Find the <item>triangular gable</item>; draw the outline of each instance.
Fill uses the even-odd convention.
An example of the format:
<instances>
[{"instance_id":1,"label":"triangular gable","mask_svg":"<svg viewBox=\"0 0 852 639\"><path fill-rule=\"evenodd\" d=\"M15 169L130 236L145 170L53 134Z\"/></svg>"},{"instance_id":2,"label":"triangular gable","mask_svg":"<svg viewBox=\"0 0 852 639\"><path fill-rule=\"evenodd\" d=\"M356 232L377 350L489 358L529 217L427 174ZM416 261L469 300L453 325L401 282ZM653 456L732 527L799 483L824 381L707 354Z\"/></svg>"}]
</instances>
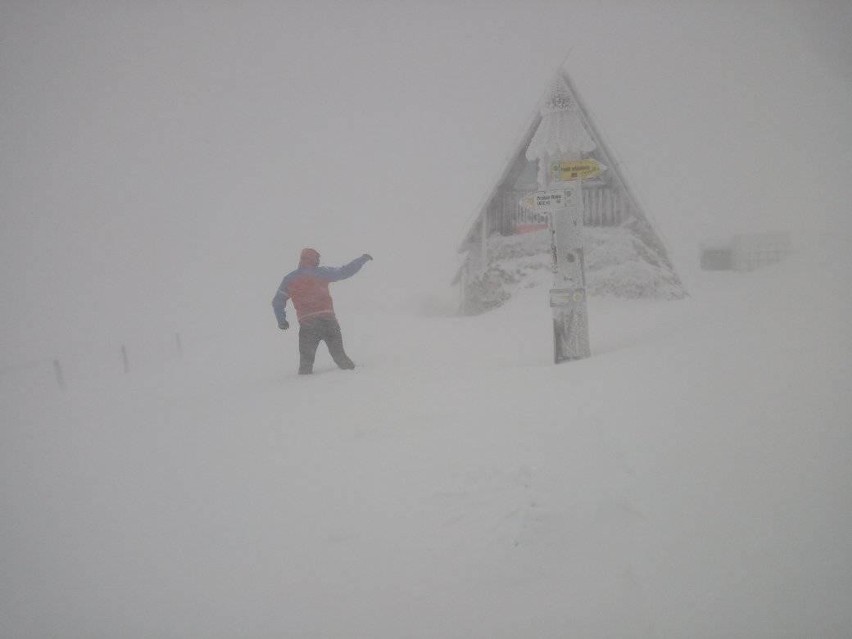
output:
<instances>
[{"instance_id":1,"label":"triangular gable","mask_svg":"<svg viewBox=\"0 0 852 639\"><path fill-rule=\"evenodd\" d=\"M595 159L607 169L598 176L583 181L584 224L590 243L590 271L591 291L631 297L684 297L685 291L675 272L663 243L639 204L619 166L567 73L561 71L556 80L559 84L559 99L574 100L580 120L592 144L584 144L583 159ZM544 240L544 233L521 237L525 232L542 227L543 219L535 219L520 203L524 196L538 189L537 175L538 163L527 158L527 151L542 121L542 109L539 108L516 149L464 238L459 250L467 255L456 279L462 286L462 308L468 312L476 312L497 305L507 297L507 290L485 291L500 285L492 281L505 264L505 258L525 254L549 253L549 240ZM604 261L610 266L620 261L622 268L595 277L595 251L607 253ZM552 88L544 98L554 100ZM548 135L559 138L560 132L555 131Z\"/></svg>"}]
</instances>

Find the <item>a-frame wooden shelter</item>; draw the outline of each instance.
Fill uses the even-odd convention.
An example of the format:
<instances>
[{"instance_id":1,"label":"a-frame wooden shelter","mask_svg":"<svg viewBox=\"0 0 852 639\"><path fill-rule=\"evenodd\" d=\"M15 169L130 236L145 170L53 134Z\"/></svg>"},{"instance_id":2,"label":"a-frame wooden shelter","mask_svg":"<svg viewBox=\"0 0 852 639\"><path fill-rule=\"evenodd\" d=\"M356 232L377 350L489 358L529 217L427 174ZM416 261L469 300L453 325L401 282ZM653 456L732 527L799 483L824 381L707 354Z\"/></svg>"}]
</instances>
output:
<instances>
[{"instance_id":1,"label":"a-frame wooden shelter","mask_svg":"<svg viewBox=\"0 0 852 639\"><path fill-rule=\"evenodd\" d=\"M591 260L591 293L604 292L631 297L653 297L678 298L686 295L662 241L640 205L567 73L561 71L554 80L566 100L573 100L583 126L593 142L594 149L584 154L584 158L595 159L607 168L599 176L583 181L584 227L592 237L592 247L609 252L605 261L611 266L614 260L624 260L623 277L636 279L629 270L632 263L641 263L642 283L623 286L616 279L620 276L610 269L605 286L595 286L595 262ZM521 204L524 197L540 188L537 180L538 162L527 159L527 150L543 118L538 108L523 137L466 234L459 249L464 257L455 281L460 284L462 312L480 312L498 304L508 296L504 290L494 294L494 272L500 271L501 249L507 243L502 239L533 234L546 227L546 222ZM547 242L524 239L528 250L547 252ZM619 246L611 251L607 245Z\"/></svg>"}]
</instances>

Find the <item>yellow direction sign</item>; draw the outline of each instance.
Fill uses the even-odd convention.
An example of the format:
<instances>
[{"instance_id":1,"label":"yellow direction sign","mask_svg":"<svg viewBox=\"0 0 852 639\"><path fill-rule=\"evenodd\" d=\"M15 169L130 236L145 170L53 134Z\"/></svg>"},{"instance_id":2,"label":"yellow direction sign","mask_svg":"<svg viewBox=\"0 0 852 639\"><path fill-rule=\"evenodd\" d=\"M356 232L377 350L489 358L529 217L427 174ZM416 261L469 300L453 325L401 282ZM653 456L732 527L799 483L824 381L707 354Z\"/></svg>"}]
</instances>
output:
<instances>
[{"instance_id":1,"label":"yellow direction sign","mask_svg":"<svg viewBox=\"0 0 852 639\"><path fill-rule=\"evenodd\" d=\"M556 161L551 164L551 174L554 179L558 181L568 181L588 179L598 176L605 167L593 159L586 159L575 161Z\"/></svg>"}]
</instances>

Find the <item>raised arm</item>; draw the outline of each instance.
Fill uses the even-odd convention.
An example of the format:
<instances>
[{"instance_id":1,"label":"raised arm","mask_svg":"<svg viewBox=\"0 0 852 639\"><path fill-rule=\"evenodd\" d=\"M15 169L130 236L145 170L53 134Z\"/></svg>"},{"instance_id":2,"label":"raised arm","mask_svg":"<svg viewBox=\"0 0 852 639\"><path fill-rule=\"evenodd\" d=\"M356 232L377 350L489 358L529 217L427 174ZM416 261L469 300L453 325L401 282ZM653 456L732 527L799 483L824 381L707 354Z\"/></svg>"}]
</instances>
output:
<instances>
[{"instance_id":1,"label":"raised arm","mask_svg":"<svg viewBox=\"0 0 852 639\"><path fill-rule=\"evenodd\" d=\"M358 272L366 262L373 259L369 254L365 254L340 267L319 267L317 270L322 278L332 282L349 278Z\"/></svg>"}]
</instances>

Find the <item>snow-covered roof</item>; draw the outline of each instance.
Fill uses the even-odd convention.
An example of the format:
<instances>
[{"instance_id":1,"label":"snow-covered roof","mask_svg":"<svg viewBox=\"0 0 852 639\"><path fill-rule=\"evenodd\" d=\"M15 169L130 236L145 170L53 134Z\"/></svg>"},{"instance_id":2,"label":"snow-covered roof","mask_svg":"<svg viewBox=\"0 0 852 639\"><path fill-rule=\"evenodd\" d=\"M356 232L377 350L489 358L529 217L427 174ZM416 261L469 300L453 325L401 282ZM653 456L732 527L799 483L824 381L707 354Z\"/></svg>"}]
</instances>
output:
<instances>
[{"instance_id":1,"label":"snow-covered roof","mask_svg":"<svg viewBox=\"0 0 852 639\"><path fill-rule=\"evenodd\" d=\"M555 78L548 94L541 107L541 120L526 151L526 159L533 160L552 157L562 154L570 154L589 153L596 148L596 144L583 123L580 113L580 108L561 74Z\"/></svg>"}]
</instances>

